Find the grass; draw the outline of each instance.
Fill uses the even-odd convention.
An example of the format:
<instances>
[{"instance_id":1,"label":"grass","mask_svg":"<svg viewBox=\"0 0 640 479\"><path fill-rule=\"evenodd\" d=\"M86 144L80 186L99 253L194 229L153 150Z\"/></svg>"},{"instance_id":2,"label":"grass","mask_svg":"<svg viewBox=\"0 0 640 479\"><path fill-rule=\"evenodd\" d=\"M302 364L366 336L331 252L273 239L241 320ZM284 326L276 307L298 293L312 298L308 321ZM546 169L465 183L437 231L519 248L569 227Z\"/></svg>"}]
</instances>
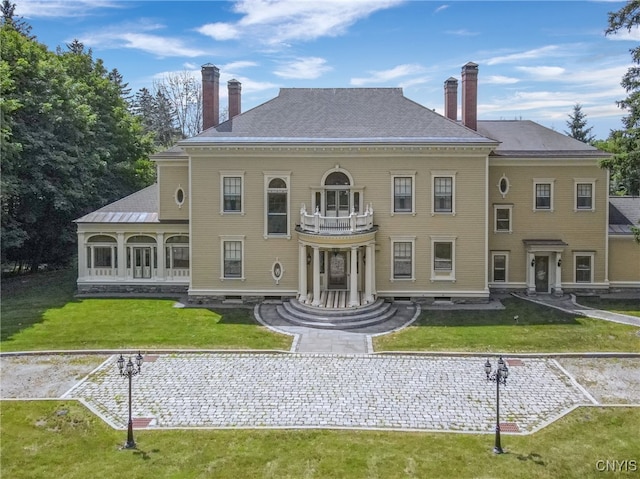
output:
<instances>
[{"instance_id":1,"label":"grass","mask_svg":"<svg viewBox=\"0 0 640 479\"><path fill-rule=\"evenodd\" d=\"M640 317L640 299L605 299L593 297L577 297L577 302L583 306L610 311L633 316Z\"/></svg>"},{"instance_id":2,"label":"grass","mask_svg":"<svg viewBox=\"0 0 640 479\"><path fill-rule=\"evenodd\" d=\"M640 437L632 431L640 431L640 408L580 408L538 433L528 436L503 435L502 442L507 454L496 456L491 452L493 435L365 431L310 430L179 430L135 431L138 450L118 450L126 437L126 432L112 430L78 403L71 401L4 401L0 403L2 447L0 470L2 477L38 479L55 477L59 479L124 477L131 478L279 478L436 478L545 478L578 477L584 478L635 477L640 469ZM598 470L597 460L627 461L628 471L606 473ZM637 461L634 472L629 461Z\"/></svg>"},{"instance_id":3,"label":"grass","mask_svg":"<svg viewBox=\"0 0 640 479\"><path fill-rule=\"evenodd\" d=\"M413 325L396 333L374 338L375 350L416 351L459 351L546 352L624 351L629 352L640 352L640 328L621 324L577 316L516 298L507 298L502 301L506 309L497 311L481 310L472 311L450 310L424 310Z\"/></svg>"},{"instance_id":4,"label":"grass","mask_svg":"<svg viewBox=\"0 0 640 479\"><path fill-rule=\"evenodd\" d=\"M196 308L174 308L174 300L140 299L96 299L74 300L74 287L69 285L69 279L75 280L75 274L68 271L59 271L9 280L3 283L1 347L3 351L95 349L119 349L123 348L144 349L166 348L171 349L193 348L198 349L290 349L291 337L274 333L256 323L251 310L243 309L224 310L220 313L206 309Z\"/></svg>"}]
</instances>

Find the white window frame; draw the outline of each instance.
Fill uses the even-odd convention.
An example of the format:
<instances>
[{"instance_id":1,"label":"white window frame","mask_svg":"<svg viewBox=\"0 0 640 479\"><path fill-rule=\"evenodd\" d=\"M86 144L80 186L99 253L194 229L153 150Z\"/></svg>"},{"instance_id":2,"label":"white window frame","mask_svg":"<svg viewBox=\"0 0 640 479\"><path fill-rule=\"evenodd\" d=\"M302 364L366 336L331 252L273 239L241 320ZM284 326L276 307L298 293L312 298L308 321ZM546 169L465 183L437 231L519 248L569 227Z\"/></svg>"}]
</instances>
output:
<instances>
[{"instance_id":1,"label":"white window frame","mask_svg":"<svg viewBox=\"0 0 640 479\"><path fill-rule=\"evenodd\" d=\"M246 262L245 251L245 235L220 235L220 281L245 281L245 266ZM225 277L225 242L240 242L241 246L241 277Z\"/></svg>"},{"instance_id":2,"label":"white window frame","mask_svg":"<svg viewBox=\"0 0 640 479\"><path fill-rule=\"evenodd\" d=\"M505 284L509 282L509 251L491 251L491 283ZM505 280L495 280L495 273L496 269L495 264L495 258L498 256L504 256L505 258L504 274Z\"/></svg>"},{"instance_id":3,"label":"white window frame","mask_svg":"<svg viewBox=\"0 0 640 479\"><path fill-rule=\"evenodd\" d=\"M509 233L509 234L513 232L513 205L494 205L494 233ZM504 230L505 229L498 229L498 210L508 210L509 214L508 223L508 229Z\"/></svg>"},{"instance_id":4,"label":"white window frame","mask_svg":"<svg viewBox=\"0 0 640 479\"><path fill-rule=\"evenodd\" d=\"M93 234L85 239L86 253L86 267L91 270L96 269L108 269L117 270L119 261L118 254L117 239L108 234L101 234ZM96 249L110 249L110 266L96 266ZM112 241L92 241L92 239L100 236L108 237L114 240Z\"/></svg>"},{"instance_id":5,"label":"white window frame","mask_svg":"<svg viewBox=\"0 0 640 479\"><path fill-rule=\"evenodd\" d=\"M220 171L220 215L244 215L245 207L245 171ZM225 201L224 182L225 178L239 178L240 178L241 193L240 198L241 203L239 211L225 211Z\"/></svg>"},{"instance_id":6,"label":"white window frame","mask_svg":"<svg viewBox=\"0 0 640 479\"><path fill-rule=\"evenodd\" d=\"M416 212L415 202L416 196L416 180L415 182L416 175L416 171L399 170L399 171L390 171L391 179L391 217L397 214L401 215L405 215L410 214L415 216ZM396 178L409 178L411 181L411 211L395 211L395 182Z\"/></svg>"},{"instance_id":7,"label":"white window frame","mask_svg":"<svg viewBox=\"0 0 640 479\"><path fill-rule=\"evenodd\" d=\"M596 183L596 179L590 178L586 179L582 178L574 178L574 212L591 212L595 211L595 199ZM578 187L583 184L587 184L591 186L591 208L582 208L578 206Z\"/></svg>"},{"instance_id":8,"label":"white window frame","mask_svg":"<svg viewBox=\"0 0 640 479\"><path fill-rule=\"evenodd\" d=\"M595 252L573 252L573 259L574 269L573 267L574 283L577 284L594 284L594 276ZM590 277L589 281L578 281L577 277L578 267L578 257L590 257Z\"/></svg>"},{"instance_id":9,"label":"white window frame","mask_svg":"<svg viewBox=\"0 0 640 479\"><path fill-rule=\"evenodd\" d=\"M554 192L555 178L533 178L533 212L554 212ZM547 183L550 187L549 208L537 208L537 189L538 185L546 185Z\"/></svg>"},{"instance_id":10,"label":"white window frame","mask_svg":"<svg viewBox=\"0 0 640 479\"><path fill-rule=\"evenodd\" d=\"M415 266L416 262L415 251L415 244L416 236L394 236L390 238L391 242L390 255L390 282L403 281L415 281ZM394 276L395 272L395 243L411 243L411 277L407 277L397 278Z\"/></svg>"},{"instance_id":11,"label":"white window frame","mask_svg":"<svg viewBox=\"0 0 640 479\"><path fill-rule=\"evenodd\" d=\"M263 171L264 181L264 228L263 235L265 239L272 238L282 238L291 239L291 210L290 206L291 198L291 171ZM269 187L270 182L275 179L281 179L285 182L286 186L287 202L286 207L287 223L287 228L285 233L268 233L268 224L269 206L268 197L270 192Z\"/></svg>"},{"instance_id":12,"label":"white window frame","mask_svg":"<svg viewBox=\"0 0 640 479\"><path fill-rule=\"evenodd\" d=\"M456 273L456 236L431 236L431 268L431 281L456 281L455 271ZM436 260L435 255L435 251L436 243L451 243L451 270L446 270L436 269L435 264Z\"/></svg>"},{"instance_id":13,"label":"white window frame","mask_svg":"<svg viewBox=\"0 0 640 479\"><path fill-rule=\"evenodd\" d=\"M457 171L431 171L431 215L447 215L456 216L456 179ZM452 190L451 193L451 211L436 211L436 195L435 186L436 178L450 178Z\"/></svg>"}]
</instances>

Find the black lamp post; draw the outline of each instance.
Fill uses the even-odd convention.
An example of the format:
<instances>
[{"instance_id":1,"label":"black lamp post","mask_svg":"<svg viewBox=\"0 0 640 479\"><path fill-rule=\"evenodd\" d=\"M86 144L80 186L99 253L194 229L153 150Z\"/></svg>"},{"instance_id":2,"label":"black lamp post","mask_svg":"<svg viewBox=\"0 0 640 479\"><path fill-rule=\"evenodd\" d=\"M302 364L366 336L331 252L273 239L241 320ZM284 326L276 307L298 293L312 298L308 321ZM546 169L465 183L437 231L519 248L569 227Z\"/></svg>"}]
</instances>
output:
<instances>
[{"instance_id":1,"label":"black lamp post","mask_svg":"<svg viewBox=\"0 0 640 479\"><path fill-rule=\"evenodd\" d=\"M142 356L139 352L135 359L135 366L130 356L129 359L125 367L125 360L121 353L117 363L119 370L121 376L128 377L129 383L129 404L128 429L127 440L124 446L125 449L129 449L136 448L136 446L133 435L132 406L132 377L140 373L143 360Z\"/></svg>"},{"instance_id":2,"label":"black lamp post","mask_svg":"<svg viewBox=\"0 0 640 479\"><path fill-rule=\"evenodd\" d=\"M488 381L494 381L496 384L496 416L495 439L495 444L493 452L497 454L501 454L504 452L501 446L500 430L499 397L500 383L506 386L506 382L508 375L508 369L502 357L498 359L497 369L492 373L492 366L489 360L487 360L484 367L486 375Z\"/></svg>"}]
</instances>

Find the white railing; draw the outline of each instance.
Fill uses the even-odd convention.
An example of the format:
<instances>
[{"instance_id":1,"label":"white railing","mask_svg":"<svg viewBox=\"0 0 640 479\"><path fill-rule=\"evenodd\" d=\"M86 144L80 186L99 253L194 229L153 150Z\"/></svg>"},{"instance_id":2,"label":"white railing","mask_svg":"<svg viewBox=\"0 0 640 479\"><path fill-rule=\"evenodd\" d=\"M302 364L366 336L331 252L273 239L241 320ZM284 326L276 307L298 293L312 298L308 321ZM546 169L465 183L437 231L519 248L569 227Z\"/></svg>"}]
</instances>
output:
<instances>
[{"instance_id":1,"label":"white railing","mask_svg":"<svg viewBox=\"0 0 640 479\"><path fill-rule=\"evenodd\" d=\"M169 268L168 270L167 268L167 277L172 278L189 278L190 274L190 269L188 268L172 268L174 269Z\"/></svg>"},{"instance_id":2,"label":"white railing","mask_svg":"<svg viewBox=\"0 0 640 479\"><path fill-rule=\"evenodd\" d=\"M371 205L367 205L363 214L359 214L352 210L350 215L342 217L334 217L322 216L317 208L314 214L307 214L306 207L303 203L300 212L300 226L301 230L318 234L335 235L351 234L369 231L373 228L373 209Z\"/></svg>"},{"instance_id":3,"label":"white railing","mask_svg":"<svg viewBox=\"0 0 640 479\"><path fill-rule=\"evenodd\" d=\"M115 268L105 267L98 267L94 268L89 268L88 271L88 276L103 277L115 277L116 275L116 270Z\"/></svg>"}]
</instances>

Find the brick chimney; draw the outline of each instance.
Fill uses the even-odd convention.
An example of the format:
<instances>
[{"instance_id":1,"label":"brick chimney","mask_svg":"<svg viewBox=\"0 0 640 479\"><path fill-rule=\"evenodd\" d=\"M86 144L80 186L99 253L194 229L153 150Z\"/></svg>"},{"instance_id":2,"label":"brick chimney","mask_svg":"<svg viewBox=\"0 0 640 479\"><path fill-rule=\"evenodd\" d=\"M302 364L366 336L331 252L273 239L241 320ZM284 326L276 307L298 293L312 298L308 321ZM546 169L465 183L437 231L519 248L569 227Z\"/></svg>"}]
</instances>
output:
<instances>
[{"instance_id":1,"label":"brick chimney","mask_svg":"<svg viewBox=\"0 0 640 479\"><path fill-rule=\"evenodd\" d=\"M237 79L233 79L228 81L228 104L229 102L228 110L229 120L241 113L241 84Z\"/></svg>"},{"instance_id":2,"label":"brick chimney","mask_svg":"<svg viewBox=\"0 0 640 479\"><path fill-rule=\"evenodd\" d=\"M219 124L219 69L214 65L207 63L201 67L202 79L203 110L202 114L204 131Z\"/></svg>"},{"instance_id":3,"label":"brick chimney","mask_svg":"<svg viewBox=\"0 0 640 479\"><path fill-rule=\"evenodd\" d=\"M445 100L445 116L453 121L457 121L457 101L458 83L457 78L451 77L446 80L444 84Z\"/></svg>"},{"instance_id":4,"label":"brick chimney","mask_svg":"<svg viewBox=\"0 0 640 479\"><path fill-rule=\"evenodd\" d=\"M478 65L472 62L469 62L463 66L462 71L462 124L471 129L477 130L477 87Z\"/></svg>"}]
</instances>

